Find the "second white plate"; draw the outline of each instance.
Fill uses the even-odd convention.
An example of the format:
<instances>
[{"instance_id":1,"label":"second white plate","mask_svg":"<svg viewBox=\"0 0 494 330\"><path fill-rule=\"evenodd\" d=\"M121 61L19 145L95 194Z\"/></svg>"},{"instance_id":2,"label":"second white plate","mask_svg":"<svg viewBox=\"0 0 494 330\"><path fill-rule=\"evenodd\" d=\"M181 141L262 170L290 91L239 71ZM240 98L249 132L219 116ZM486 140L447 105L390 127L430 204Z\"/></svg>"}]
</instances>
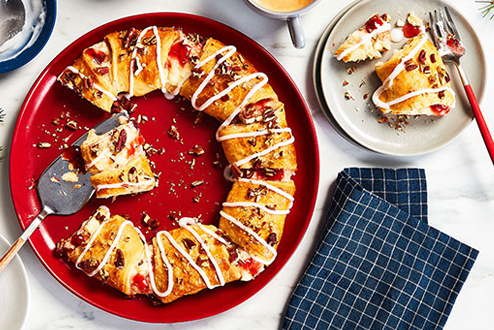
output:
<instances>
[{"instance_id":1,"label":"second white plate","mask_svg":"<svg viewBox=\"0 0 494 330\"><path fill-rule=\"evenodd\" d=\"M28 307L29 296L28 287L27 275L23 265L19 257L15 256L8 266L4 269L0 275L0 329L18 330L21 329L25 321ZM0 257L9 249L10 245L4 237L0 235Z\"/></svg>"},{"instance_id":2,"label":"second white plate","mask_svg":"<svg viewBox=\"0 0 494 330\"><path fill-rule=\"evenodd\" d=\"M422 116L417 118L410 118L410 124L405 127L405 131L396 130L385 123L379 123L377 114L371 99L372 93L381 85L374 68L378 60L368 61L356 64L339 62L333 55L334 51L350 33L362 26L368 18L378 13L386 13L391 16L393 25L398 18L405 19L410 10L428 22L428 12L441 7L448 6L459 29L461 38L468 52L462 59L462 63L471 80L472 86L480 103L483 96L486 77L485 59L481 44L474 30L464 17L454 7L443 1L417 0L413 2L405 0L364 0L346 12L332 30L325 44L321 59L321 86L325 101L335 121L349 137L362 146L379 153L404 156L423 154L434 150L452 141L470 124L473 118L463 87L454 67L449 65L448 70L452 76L452 85L457 94L456 107L447 115L443 117ZM385 61L392 55L393 50L389 50L380 60ZM347 100L344 95L347 90L355 99ZM349 75L347 69L357 67L356 71ZM346 87L342 84L346 80L350 83ZM392 46L398 48L401 44Z\"/></svg>"}]
</instances>

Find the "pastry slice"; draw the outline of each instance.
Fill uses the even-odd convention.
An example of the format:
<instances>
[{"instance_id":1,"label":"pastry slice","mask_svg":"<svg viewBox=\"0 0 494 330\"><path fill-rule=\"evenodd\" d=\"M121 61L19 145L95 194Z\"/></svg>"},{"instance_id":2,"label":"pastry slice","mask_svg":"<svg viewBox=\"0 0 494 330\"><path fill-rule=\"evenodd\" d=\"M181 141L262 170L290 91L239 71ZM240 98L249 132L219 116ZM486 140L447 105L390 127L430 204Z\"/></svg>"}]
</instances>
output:
<instances>
[{"instance_id":1,"label":"pastry slice","mask_svg":"<svg viewBox=\"0 0 494 330\"><path fill-rule=\"evenodd\" d=\"M180 33L174 29L159 28L155 26L151 26L141 30L132 28L128 30L115 32L106 35L105 39L112 49L112 65L111 69L116 79L112 82L119 93L128 93L128 96L142 96L157 89L161 89L165 81L164 71L163 66L166 61L168 53L172 44Z\"/></svg>"},{"instance_id":2,"label":"pastry slice","mask_svg":"<svg viewBox=\"0 0 494 330\"><path fill-rule=\"evenodd\" d=\"M88 133L88 137L81 145L81 154L86 166L86 170L92 174L90 180L96 191L96 198L106 198L149 191L158 185L156 181L143 147L144 139L131 120L122 124L116 128L102 135L98 135L92 130Z\"/></svg>"},{"instance_id":3,"label":"pastry slice","mask_svg":"<svg viewBox=\"0 0 494 330\"><path fill-rule=\"evenodd\" d=\"M114 102L117 101L118 90L114 88L113 83L114 77L112 74L111 50L106 42L102 41L94 45L85 49L80 57L75 60L73 64L65 69L58 78L62 85L73 90L79 95L101 109L110 112Z\"/></svg>"},{"instance_id":4,"label":"pastry slice","mask_svg":"<svg viewBox=\"0 0 494 330\"><path fill-rule=\"evenodd\" d=\"M57 253L74 263L76 268L129 296L140 294L149 294L150 290L148 278L151 271L147 246L142 233L129 221L117 215L111 215L107 207L101 206L96 213L83 223L80 228L70 237L61 241L57 245Z\"/></svg>"},{"instance_id":5,"label":"pastry slice","mask_svg":"<svg viewBox=\"0 0 494 330\"><path fill-rule=\"evenodd\" d=\"M280 129L269 130L262 128L256 130L255 125L248 125L244 126L238 125L231 125L220 132L220 138L230 138L221 142L228 162L239 169L252 172L258 171L264 174L268 179L275 175L273 170L285 170L288 172L294 172L297 168L295 149L293 145L293 137L290 129ZM235 138L231 138L232 135L238 136Z\"/></svg>"},{"instance_id":6,"label":"pastry slice","mask_svg":"<svg viewBox=\"0 0 494 330\"><path fill-rule=\"evenodd\" d=\"M170 48L166 53L167 55L163 62L163 73L165 82L162 91L168 99L171 99L177 95L178 95L185 81L191 76L193 68L201 55L204 42L201 36L194 34L186 34L181 31L178 31L176 37L170 46Z\"/></svg>"},{"instance_id":7,"label":"pastry slice","mask_svg":"<svg viewBox=\"0 0 494 330\"><path fill-rule=\"evenodd\" d=\"M215 39L209 38L202 49L202 53L196 64L189 79L185 81L181 89L180 94L191 101L192 105L196 110L200 110L222 122L224 121L241 106L248 95L249 97L243 105L245 106L249 103L255 103L264 99L273 99L277 101L278 97L271 87L267 82L267 76L263 73L259 73L252 64L245 59L233 46L227 46Z\"/></svg>"},{"instance_id":8,"label":"pastry slice","mask_svg":"<svg viewBox=\"0 0 494 330\"><path fill-rule=\"evenodd\" d=\"M133 96L143 96L157 89L161 90L168 96L178 94L181 85L190 75L193 66L192 62L198 59L202 50L202 41L198 36L184 33L178 29L151 26L141 30L132 28L107 34L102 41L85 49L80 57L76 59L72 65L66 68L58 78L61 83L106 112L117 112L123 109L132 110L133 104L128 100Z\"/></svg>"},{"instance_id":9,"label":"pastry slice","mask_svg":"<svg viewBox=\"0 0 494 330\"><path fill-rule=\"evenodd\" d=\"M385 63L377 63L376 72L379 78L383 83L374 93L372 99L374 103L382 112L400 115L425 115L442 116L448 113L455 104L455 94L450 85L450 77L437 49L424 33L411 39Z\"/></svg>"},{"instance_id":10,"label":"pastry slice","mask_svg":"<svg viewBox=\"0 0 494 330\"><path fill-rule=\"evenodd\" d=\"M218 132L218 141L222 143L223 149L227 159L236 173L234 173L236 177L247 177L264 178L268 180L282 180L286 174L293 174L297 168L296 154L293 143L294 139L291 129L287 127L284 106L281 102L273 99L264 99L254 103L250 103L241 110L231 123Z\"/></svg>"},{"instance_id":11,"label":"pastry slice","mask_svg":"<svg viewBox=\"0 0 494 330\"><path fill-rule=\"evenodd\" d=\"M235 181L224 203L219 224L219 228L236 244L248 253L257 261L268 266L277 256L276 250L282 237L285 218L289 212L292 205L295 188L293 181L284 182L272 181L261 181L245 179L240 179L239 181Z\"/></svg>"},{"instance_id":12,"label":"pastry slice","mask_svg":"<svg viewBox=\"0 0 494 330\"><path fill-rule=\"evenodd\" d=\"M380 15L376 14L367 21L363 27L355 31L347 37L343 44L336 49L335 54L337 60L345 62L359 62L368 59L381 58L381 52L384 52L390 49L391 45L390 32L391 28L389 15L385 14Z\"/></svg>"},{"instance_id":13,"label":"pastry slice","mask_svg":"<svg viewBox=\"0 0 494 330\"><path fill-rule=\"evenodd\" d=\"M207 288L211 289L242 278L242 269L236 266L239 261L239 254L235 245L230 242L216 226L197 224L193 221L184 225L183 221L188 219L184 218L180 220L181 228L175 229L168 232L161 231L153 238L155 295L164 303L169 303L183 296L193 294Z\"/></svg>"}]
</instances>

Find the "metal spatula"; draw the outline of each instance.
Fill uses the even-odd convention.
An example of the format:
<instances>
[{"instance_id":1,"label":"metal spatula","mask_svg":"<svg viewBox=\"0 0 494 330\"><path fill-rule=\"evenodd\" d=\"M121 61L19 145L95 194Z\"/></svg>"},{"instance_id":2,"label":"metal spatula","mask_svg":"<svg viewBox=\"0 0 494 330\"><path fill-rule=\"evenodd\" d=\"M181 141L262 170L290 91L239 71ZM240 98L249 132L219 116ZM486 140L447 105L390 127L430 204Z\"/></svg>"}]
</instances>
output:
<instances>
[{"instance_id":1,"label":"metal spatula","mask_svg":"<svg viewBox=\"0 0 494 330\"><path fill-rule=\"evenodd\" d=\"M78 180L76 183L60 179L65 173L69 172L69 163L72 159L67 159L63 153L49 165L41 175L38 181L37 189L42 208L41 212L31 223L21 236L15 242L0 260L0 273L10 261L38 227L47 215L71 215L77 212L84 206L94 193L94 189L89 180L90 174L86 172L82 172L78 173ZM97 134L102 134L107 132L120 125L120 117L124 117L128 118L128 113L124 111L116 114L94 127ZM88 132L71 145L71 149L79 147L86 138Z\"/></svg>"}]
</instances>

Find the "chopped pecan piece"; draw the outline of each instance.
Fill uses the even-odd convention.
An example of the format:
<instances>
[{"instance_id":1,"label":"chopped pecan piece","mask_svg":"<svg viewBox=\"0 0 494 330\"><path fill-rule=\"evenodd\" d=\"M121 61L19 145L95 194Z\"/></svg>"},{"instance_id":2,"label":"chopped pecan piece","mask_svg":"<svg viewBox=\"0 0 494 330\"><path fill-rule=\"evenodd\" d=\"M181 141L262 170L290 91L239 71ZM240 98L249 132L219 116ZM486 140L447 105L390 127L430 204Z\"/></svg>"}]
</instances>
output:
<instances>
[{"instance_id":1,"label":"chopped pecan piece","mask_svg":"<svg viewBox=\"0 0 494 330\"><path fill-rule=\"evenodd\" d=\"M127 134L125 129L122 129L119 134L115 144L115 154L117 154L123 150L125 146L125 144L127 140Z\"/></svg>"},{"instance_id":2,"label":"chopped pecan piece","mask_svg":"<svg viewBox=\"0 0 494 330\"><path fill-rule=\"evenodd\" d=\"M128 172L128 182L132 182L137 183L138 181L138 173L136 168L135 167L131 167Z\"/></svg>"},{"instance_id":3,"label":"chopped pecan piece","mask_svg":"<svg viewBox=\"0 0 494 330\"><path fill-rule=\"evenodd\" d=\"M419 54L418 57L418 61L420 64L424 64L426 60L426 51L423 49L422 49Z\"/></svg>"},{"instance_id":4,"label":"chopped pecan piece","mask_svg":"<svg viewBox=\"0 0 494 330\"><path fill-rule=\"evenodd\" d=\"M193 148L188 151L188 153L189 155L200 156L204 154L204 149L199 145L195 145Z\"/></svg>"},{"instance_id":5,"label":"chopped pecan piece","mask_svg":"<svg viewBox=\"0 0 494 330\"><path fill-rule=\"evenodd\" d=\"M120 269L125 267L125 259L123 251L121 249L117 249L116 252L115 260L114 264L117 269Z\"/></svg>"},{"instance_id":6,"label":"chopped pecan piece","mask_svg":"<svg viewBox=\"0 0 494 330\"><path fill-rule=\"evenodd\" d=\"M182 238L182 242L185 247L189 250L190 250L197 244L194 241L188 238L184 238L183 240Z\"/></svg>"},{"instance_id":7,"label":"chopped pecan piece","mask_svg":"<svg viewBox=\"0 0 494 330\"><path fill-rule=\"evenodd\" d=\"M173 125L172 125L168 131L168 136L173 139L178 140L180 137L180 135L177 128Z\"/></svg>"},{"instance_id":8,"label":"chopped pecan piece","mask_svg":"<svg viewBox=\"0 0 494 330\"><path fill-rule=\"evenodd\" d=\"M135 46L137 39L139 34L136 29L132 28L132 29L128 31L124 39L123 45L125 49Z\"/></svg>"},{"instance_id":9,"label":"chopped pecan piece","mask_svg":"<svg viewBox=\"0 0 494 330\"><path fill-rule=\"evenodd\" d=\"M268 244L273 246L278 243L277 241L277 237L276 233L272 232L267 238L266 241Z\"/></svg>"},{"instance_id":10,"label":"chopped pecan piece","mask_svg":"<svg viewBox=\"0 0 494 330\"><path fill-rule=\"evenodd\" d=\"M109 73L109 67L95 67L94 69L96 73L100 75L104 75Z\"/></svg>"}]
</instances>

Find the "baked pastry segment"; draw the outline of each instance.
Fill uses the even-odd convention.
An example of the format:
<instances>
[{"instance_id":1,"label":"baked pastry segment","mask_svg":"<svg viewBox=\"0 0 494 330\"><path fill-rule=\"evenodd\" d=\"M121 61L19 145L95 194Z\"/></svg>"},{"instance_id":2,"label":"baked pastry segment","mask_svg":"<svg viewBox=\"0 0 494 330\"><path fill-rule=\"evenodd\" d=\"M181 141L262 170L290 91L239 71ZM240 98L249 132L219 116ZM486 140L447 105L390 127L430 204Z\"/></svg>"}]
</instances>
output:
<instances>
[{"instance_id":1,"label":"baked pastry segment","mask_svg":"<svg viewBox=\"0 0 494 330\"><path fill-rule=\"evenodd\" d=\"M148 191L157 186L157 182L155 178L145 153L143 149L144 139L133 123L129 121L102 135L97 135L92 129L88 134L87 139L82 143L80 148L82 157L86 165L86 170L92 174L90 179L92 184L96 190L96 197L101 198L106 198L120 195L131 194Z\"/></svg>"},{"instance_id":2,"label":"baked pastry segment","mask_svg":"<svg viewBox=\"0 0 494 330\"><path fill-rule=\"evenodd\" d=\"M215 39L211 38L205 42L200 58L195 64L190 77L183 85L180 94L190 100L194 108L207 114L223 122L245 102L254 103L260 100L270 98L278 101L277 95L267 82L267 76L257 71L252 64L239 53L234 46L227 46Z\"/></svg>"},{"instance_id":3,"label":"baked pastry segment","mask_svg":"<svg viewBox=\"0 0 494 330\"><path fill-rule=\"evenodd\" d=\"M118 215L111 215L107 206L101 206L77 231L68 238L60 241L57 245L57 252L75 264L76 268L129 296L139 294L152 295L164 303L169 303L183 296L196 293L206 288L213 289L236 280L251 280L265 268L245 251L230 241L223 231L212 225L204 225L191 218L182 218L179 222L180 228L169 231L159 231L152 240L152 244L148 245L141 231L129 221Z\"/></svg>"},{"instance_id":4,"label":"baked pastry segment","mask_svg":"<svg viewBox=\"0 0 494 330\"><path fill-rule=\"evenodd\" d=\"M110 70L111 64L111 51L106 42L102 41L84 50L81 56L75 60L73 64L65 69L58 78L62 85L75 91L78 95L92 103L96 106L104 110L109 112L114 102L117 101L117 95L112 85L113 77Z\"/></svg>"},{"instance_id":5,"label":"baked pastry segment","mask_svg":"<svg viewBox=\"0 0 494 330\"><path fill-rule=\"evenodd\" d=\"M158 292L157 297L164 303L168 303L186 295L193 294L206 288L212 289L216 287L241 278L241 272L233 263L236 259L236 247L229 242L217 228L211 225L206 226L199 224L185 226L168 232L164 231L159 232L153 240L155 282Z\"/></svg>"},{"instance_id":6,"label":"baked pastry segment","mask_svg":"<svg viewBox=\"0 0 494 330\"><path fill-rule=\"evenodd\" d=\"M348 36L341 46L336 49L335 54L336 58L345 62L359 62L368 59L381 58L381 53L390 49L391 45L390 33L391 27L389 23L390 19L389 15L385 14L380 15L376 14L367 21L365 25Z\"/></svg>"},{"instance_id":7,"label":"baked pastry segment","mask_svg":"<svg viewBox=\"0 0 494 330\"><path fill-rule=\"evenodd\" d=\"M226 156L229 163L243 170L254 169L258 170L273 169L284 169L288 171L295 171L297 168L296 155L293 143L294 139L290 128L287 127L284 108L281 102L270 99L264 99L255 103L250 103L241 111L230 125L224 127L218 134L218 139L222 144Z\"/></svg>"},{"instance_id":8,"label":"baked pastry segment","mask_svg":"<svg viewBox=\"0 0 494 330\"><path fill-rule=\"evenodd\" d=\"M73 64L65 69L58 79L63 85L74 90L81 96L100 108L108 112L117 112L122 109L131 110L132 105L128 99L133 96L142 96L160 88L164 93L177 94L181 85L190 74L192 69L191 58L198 58L202 48L202 42L194 35L187 35L176 29L151 26L142 30L134 29L114 32L105 36L104 40L84 50L82 56L75 60Z\"/></svg>"},{"instance_id":9,"label":"baked pastry segment","mask_svg":"<svg viewBox=\"0 0 494 330\"><path fill-rule=\"evenodd\" d=\"M295 188L293 181L284 182L241 179L234 183L224 203L219 224L219 228L236 244L241 247L257 261L268 266L277 256L276 250L282 237L285 219L292 205Z\"/></svg>"},{"instance_id":10,"label":"baked pastry segment","mask_svg":"<svg viewBox=\"0 0 494 330\"><path fill-rule=\"evenodd\" d=\"M145 156L132 157L127 164L119 168L114 168L94 175L89 178L96 191L96 198L107 198L116 196L134 194L149 191L156 187L157 183L148 160Z\"/></svg>"},{"instance_id":11,"label":"baked pastry segment","mask_svg":"<svg viewBox=\"0 0 494 330\"><path fill-rule=\"evenodd\" d=\"M89 276L94 277L127 295L148 294L149 290L146 279L149 278L150 267L147 261L147 246L141 233L131 222L117 215L110 216L109 208L102 206L69 238L61 241L57 245L57 252L74 263L77 268L83 271Z\"/></svg>"},{"instance_id":12,"label":"baked pastry segment","mask_svg":"<svg viewBox=\"0 0 494 330\"><path fill-rule=\"evenodd\" d=\"M455 94L451 87L449 75L437 49L424 33L411 39L385 63L377 63L376 68L376 73L383 83L375 92L372 98L375 105L383 112L404 115L428 115L441 116L447 114L455 104Z\"/></svg>"}]
</instances>

